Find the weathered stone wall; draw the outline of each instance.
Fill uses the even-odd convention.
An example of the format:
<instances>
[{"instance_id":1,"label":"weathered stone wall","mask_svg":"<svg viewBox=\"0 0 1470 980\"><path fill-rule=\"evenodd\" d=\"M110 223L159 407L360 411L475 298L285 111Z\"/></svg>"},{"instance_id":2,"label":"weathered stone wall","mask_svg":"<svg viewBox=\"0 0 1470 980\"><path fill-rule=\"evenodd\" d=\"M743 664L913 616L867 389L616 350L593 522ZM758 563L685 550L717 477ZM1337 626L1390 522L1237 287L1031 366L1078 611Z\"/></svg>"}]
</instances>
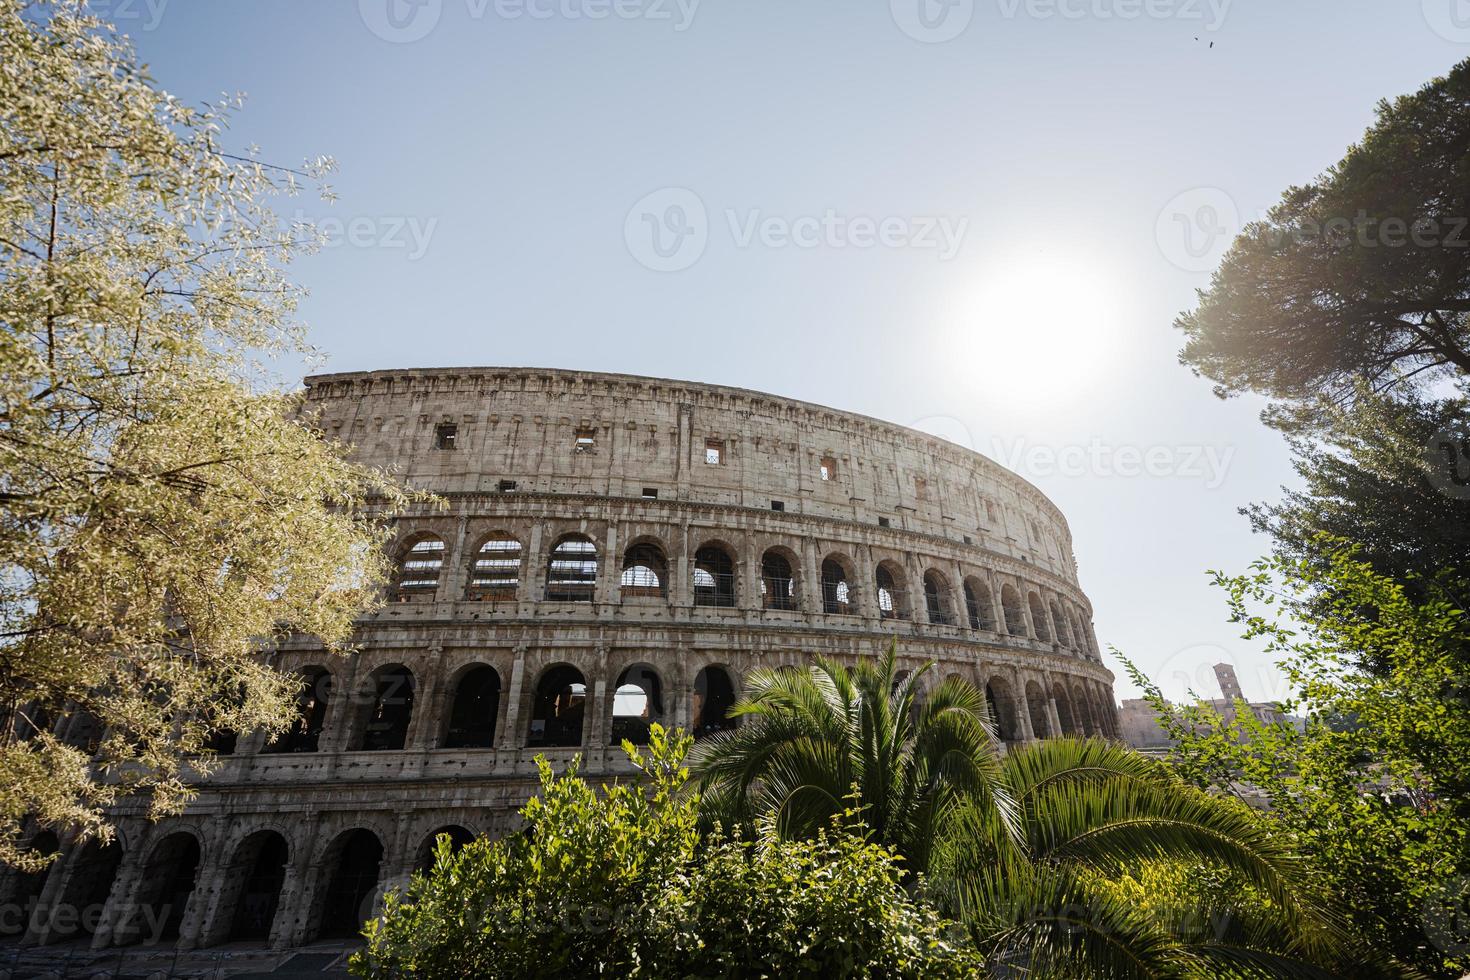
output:
<instances>
[{"instance_id":1,"label":"weathered stone wall","mask_svg":"<svg viewBox=\"0 0 1470 980\"><path fill-rule=\"evenodd\" d=\"M330 436L352 443L359 459L386 467L446 501L400 516L393 548L400 557L428 536L441 540L429 586L405 587L360 626L360 653L336 660L302 638L273 655L283 669L324 671L325 717L315 751L266 752L260 735L242 737L184 817L152 824L134 812L123 820L116 874L90 941L99 946L176 931L183 946L213 945L242 934L246 904L268 917L269 942L298 946L330 930L335 915L365 913L382 887L405 881L438 830L504 834L534 783L534 756L544 754L560 765L579 752L592 775L626 772L613 723L615 693L630 667L658 690L647 702L649 719L690 729L710 723L700 706L717 669L738 693L743 675L757 665L799 664L816 652L849 660L875 654L893 637L908 665L937 660L938 674L962 676L988 688L1002 735L1009 743L1059 733L1118 734L1109 673L1101 664L1088 601L1078 586L1066 520L1034 487L986 458L918 432L853 414L748 391L646 378L564 371L488 368L330 375L307 379L307 413ZM576 669L585 688L579 745L529 747L541 680L561 664ZM484 748L446 748L458 683L476 665L492 667L499 682L493 736ZM383 669L407 669L411 707L402 749L362 749ZM595 581L578 601L547 599L550 553L569 534L595 547ZM71 847L34 896L43 908L75 901L97 858ZM481 544L493 538L517 543L514 585L489 594L473 585ZM655 556L657 587L623 576L631 556ZM695 555L722 552L732 574L711 587ZM150 930L163 890L180 906L173 929ZM362 890L353 873L373 879L359 910L333 909ZM70 931L43 922L30 938L50 942ZM840 569L842 602L826 569Z\"/></svg>"}]
</instances>

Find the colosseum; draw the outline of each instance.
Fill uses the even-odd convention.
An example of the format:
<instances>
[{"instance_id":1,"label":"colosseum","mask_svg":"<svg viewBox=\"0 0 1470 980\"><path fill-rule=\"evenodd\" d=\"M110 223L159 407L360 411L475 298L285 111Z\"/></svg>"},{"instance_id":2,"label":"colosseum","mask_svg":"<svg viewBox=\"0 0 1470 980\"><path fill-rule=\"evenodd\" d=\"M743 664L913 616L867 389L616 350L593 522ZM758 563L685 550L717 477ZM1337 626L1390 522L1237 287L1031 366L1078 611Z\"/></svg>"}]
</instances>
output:
<instances>
[{"instance_id":1,"label":"colosseum","mask_svg":"<svg viewBox=\"0 0 1470 980\"><path fill-rule=\"evenodd\" d=\"M303 677L300 719L284 737L241 736L185 815L152 824L138 807L121 814L116 843L70 847L43 833L32 845L63 854L45 874L8 878L11 906L78 909L67 921L33 915L22 928L30 945L64 941L96 949L148 942L190 950L247 942L282 950L355 934L378 894L427 864L435 836L504 835L534 785L536 755L562 766L576 754L595 781L627 772L619 742L643 738L654 721L702 735L721 729L750 668L801 663L813 653L851 660L876 654L893 638L909 665L928 661L982 686L1007 744L1071 732L1117 736L1111 674L1102 664L1063 514L1029 483L985 457L922 432L859 415L755 391L634 376L542 369L472 368L336 374L307 378L306 408L325 433L443 501L398 516L393 546L398 572L388 603L361 622L357 654L333 659L302 637L272 653L279 666Z\"/></svg>"}]
</instances>

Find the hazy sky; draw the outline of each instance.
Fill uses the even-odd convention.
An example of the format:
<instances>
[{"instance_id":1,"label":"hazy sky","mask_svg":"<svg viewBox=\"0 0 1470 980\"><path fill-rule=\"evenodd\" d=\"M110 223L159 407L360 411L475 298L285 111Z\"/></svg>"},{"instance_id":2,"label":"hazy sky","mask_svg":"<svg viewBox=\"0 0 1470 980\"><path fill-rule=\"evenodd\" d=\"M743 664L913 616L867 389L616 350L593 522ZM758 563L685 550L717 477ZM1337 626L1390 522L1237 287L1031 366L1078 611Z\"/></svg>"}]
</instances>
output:
<instances>
[{"instance_id":1,"label":"hazy sky","mask_svg":"<svg viewBox=\"0 0 1470 980\"><path fill-rule=\"evenodd\" d=\"M248 92L232 136L280 163L328 153L340 162L335 206L301 198L302 214L339 221L332 246L294 269L312 294L304 313L330 370L453 365L549 366L655 375L761 389L917 426L970 445L1032 479L1067 515L1099 634L1160 679L1167 693L1218 693L1207 664L1235 662L1248 698L1282 693L1271 666L1235 636L1205 569L1239 570L1268 548L1235 512L1244 503L1273 498L1292 474L1280 439L1257 422L1258 403L1221 401L1177 362L1172 318L1191 304L1232 229L1338 159L1369 123L1378 98L1408 92L1470 54L1470 3L1460 0L760 0L115 0L94 4L133 36L160 85L189 102Z\"/></svg>"}]
</instances>

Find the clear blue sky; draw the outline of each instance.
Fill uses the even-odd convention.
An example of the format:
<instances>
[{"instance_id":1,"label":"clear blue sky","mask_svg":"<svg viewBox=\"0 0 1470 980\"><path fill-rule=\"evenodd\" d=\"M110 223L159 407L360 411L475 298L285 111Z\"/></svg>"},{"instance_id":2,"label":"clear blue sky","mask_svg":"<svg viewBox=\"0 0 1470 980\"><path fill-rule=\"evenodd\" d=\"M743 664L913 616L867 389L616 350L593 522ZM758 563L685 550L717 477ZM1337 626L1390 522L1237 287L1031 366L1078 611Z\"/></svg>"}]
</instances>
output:
<instances>
[{"instance_id":1,"label":"clear blue sky","mask_svg":"<svg viewBox=\"0 0 1470 980\"><path fill-rule=\"evenodd\" d=\"M96 2L133 36L160 85L187 101L249 93L233 135L280 163L328 153L341 163L331 209L303 198L304 213L343 222L339 243L294 269L313 294L303 311L329 370L480 364L556 366L676 377L766 390L914 425L966 442L1028 476L1068 515L1101 642L1118 646L1179 695L1188 682L1215 696L1207 664L1234 661L1248 698L1278 694L1274 672L1234 634L1204 569L1240 569L1266 549L1235 509L1274 496L1292 474L1280 439L1257 422L1258 403L1221 401L1177 362L1172 317L1192 303L1219 234L1334 162L1370 121L1376 99L1412 90L1470 54L1470 19L1453 20L1456 0L951 0L701 0L150 0ZM1154 452L1146 468L1128 452Z\"/></svg>"}]
</instances>

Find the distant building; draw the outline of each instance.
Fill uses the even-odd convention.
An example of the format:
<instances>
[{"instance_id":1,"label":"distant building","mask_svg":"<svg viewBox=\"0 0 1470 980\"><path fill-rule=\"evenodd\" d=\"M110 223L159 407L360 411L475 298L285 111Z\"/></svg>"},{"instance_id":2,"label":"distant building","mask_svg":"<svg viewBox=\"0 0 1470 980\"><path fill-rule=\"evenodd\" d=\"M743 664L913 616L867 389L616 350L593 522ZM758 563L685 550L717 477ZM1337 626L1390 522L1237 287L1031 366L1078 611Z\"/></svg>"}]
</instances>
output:
<instances>
[{"instance_id":1,"label":"distant building","mask_svg":"<svg viewBox=\"0 0 1470 980\"><path fill-rule=\"evenodd\" d=\"M1237 719L1239 703L1245 702L1257 720L1265 725L1280 724L1300 726L1300 720L1284 713L1277 702L1247 702L1233 665L1223 663L1214 665L1214 671L1223 697L1202 701L1211 706L1227 723ZM1141 750L1156 750L1171 747L1174 743L1159 722L1155 708L1146 699L1124 699L1118 717L1121 737L1131 747Z\"/></svg>"}]
</instances>

